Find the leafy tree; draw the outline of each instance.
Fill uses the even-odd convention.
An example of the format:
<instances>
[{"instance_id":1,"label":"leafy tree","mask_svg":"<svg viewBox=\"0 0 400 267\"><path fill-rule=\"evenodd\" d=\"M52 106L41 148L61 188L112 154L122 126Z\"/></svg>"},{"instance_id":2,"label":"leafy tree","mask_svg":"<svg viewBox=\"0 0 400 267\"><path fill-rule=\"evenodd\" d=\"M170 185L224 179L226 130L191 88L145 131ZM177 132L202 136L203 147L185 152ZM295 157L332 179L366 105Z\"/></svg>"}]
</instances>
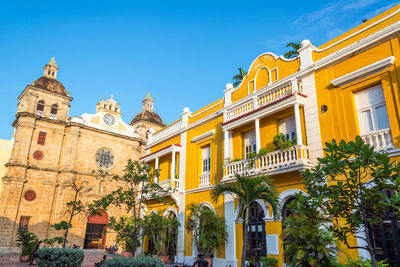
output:
<instances>
[{"instance_id":1,"label":"leafy tree","mask_svg":"<svg viewBox=\"0 0 400 267\"><path fill-rule=\"evenodd\" d=\"M236 175L236 182L217 184L211 192L211 197L214 202L217 202L219 197L226 192L230 192L236 195L238 200L239 218L243 219L244 226L243 235L243 244L242 251L241 266L245 266L248 238L248 229L250 206L253 202L259 199L269 204L273 211L275 217L279 215L280 206L278 193L276 187L272 184L271 179L267 176L246 176Z\"/></svg>"},{"instance_id":2,"label":"leafy tree","mask_svg":"<svg viewBox=\"0 0 400 267\"><path fill-rule=\"evenodd\" d=\"M171 192L171 188L163 189L158 183L154 183L154 178L159 176L159 170L151 170L150 166L138 161L128 160L123 176L114 175L112 178L118 186L118 188L100 199L93 202L90 206L90 212L93 214L98 214L112 206L125 208L126 212L131 215L130 217L123 216L118 219L112 216L111 215L110 220L107 225L109 229L116 231L119 234L124 232L128 232L130 237L129 243L133 244L137 244L140 237L140 230L141 226L140 219L141 211L143 210L146 199L151 199L166 203L168 202L165 197L167 193ZM136 245L133 245L132 250L132 256L135 256L136 250ZM107 175L103 173L102 175Z\"/></svg>"},{"instance_id":3,"label":"leafy tree","mask_svg":"<svg viewBox=\"0 0 400 267\"><path fill-rule=\"evenodd\" d=\"M157 255L167 255L169 251L168 251L170 243L171 242L176 240L176 236L172 236L177 233L176 232L180 224L176 218L177 217L171 218L162 216L161 214L155 213L151 213L143 217L142 222L142 235L147 237L152 241L154 245L154 249Z\"/></svg>"},{"instance_id":4,"label":"leafy tree","mask_svg":"<svg viewBox=\"0 0 400 267\"><path fill-rule=\"evenodd\" d=\"M286 263L291 266L310 267L337 266L337 261L335 255L337 245L331 233L326 228L326 223L329 223L328 218L324 218L315 206L313 206L308 197L304 196L302 193L298 193L295 197L296 200L291 202L288 206L292 214L286 218L283 224L282 238L284 249L284 258Z\"/></svg>"},{"instance_id":5,"label":"leafy tree","mask_svg":"<svg viewBox=\"0 0 400 267\"><path fill-rule=\"evenodd\" d=\"M234 87L238 86L242 81L243 79L247 74L247 73L242 67L238 67L238 71L239 73L233 76L233 79L232 77L234 83L233 84Z\"/></svg>"},{"instance_id":6,"label":"leafy tree","mask_svg":"<svg viewBox=\"0 0 400 267\"><path fill-rule=\"evenodd\" d=\"M298 42L290 42L286 44L286 47L290 47L293 49L291 50L290 50L284 54L284 57L289 58L293 58L299 55L299 53L298 51L301 47L299 40Z\"/></svg>"},{"instance_id":7,"label":"leafy tree","mask_svg":"<svg viewBox=\"0 0 400 267\"><path fill-rule=\"evenodd\" d=\"M196 248L203 253L205 257L210 257L214 256L215 250L223 244L224 244L228 237L228 234L226 230L226 226L224 218L217 215L211 210L206 207L198 205L190 204L188 207L189 214L185 222L185 227L189 233L193 233L193 237Z\"/></svg>"},{"instance_id":8,"label":"leafy tree","mask_svg":"<svg viewBox=\"0 0 400 267\"><path fill-rule=\"evenodd\" d=\"M354 141L346 142L342 140L339 144L334 140L326 145L324 158L318 159L319 163L316 167L303 171L305 185L313 203L319 209L323 216L329 217L334 221L329 228L336 238L346 244L349 249L363 249L369 252L373 266L376 266L376 259L372 242L373 234L367 226L380 223L386 219L390 219L398 215L388 211L392 210L393 205L397 205L399 200L398 196L400 181L400 164L396 165L390 161L388 155L375 152L373 147L365 143L358 135ZM354 246L349 243L349 238L354 236L365 241L365 246ZM389 192L396 192L390 195Z\"/></svg>"},{"instance_id":9,"label":"leafy tree","mask_svg":"<svg viewBox=\"0 0 400 267\"><path fill-rule=\"evenodd\" d=\"M17 234L17 238L15 243L17 247L21 248L21 255L24 256L28 255L31 256L32 251L34 248L38 240L37 236L33 233L26 230L19 230Z\"/></svg>"},{"instance_id":10,"label":"leafy tree","mask_svg":"<svg viewBox=\"0 0 400 267\"><path fill-rule=\"evenodd\" d=\"M63 248L65 248L67 241L69 230L72 226L71 224L73 217L81 213L85 213L87 210L87 206L80 200L78 200L78 195L81 193L87 193L91 191L92 187L88 186L88 180L82 180L75 176L67 180L62 183L62 189L71 189L74 193L74 200L66 203L66 208L64 212L63 216L68 215L69 219L68 223L64 221L59 224L56 224L55 227L58 230L63 229L65 230L63 244Z\"/></svg>"}]
</instances>

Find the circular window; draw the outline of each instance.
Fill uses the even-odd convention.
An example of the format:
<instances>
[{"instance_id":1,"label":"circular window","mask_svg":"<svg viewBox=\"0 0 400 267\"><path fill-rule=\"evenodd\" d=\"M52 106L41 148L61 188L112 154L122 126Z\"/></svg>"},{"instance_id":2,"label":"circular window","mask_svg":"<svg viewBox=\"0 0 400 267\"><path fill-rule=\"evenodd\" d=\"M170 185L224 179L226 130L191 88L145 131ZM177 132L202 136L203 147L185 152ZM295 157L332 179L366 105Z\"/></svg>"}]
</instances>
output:
<instances>
[{"instance_id":1,"label":"circular window","mask_svg":"<svg viewBox=\"0 0 400 267\"><path fill-rule=\"evenodd\" d=\"M33 154L34 159L37 160L42 160L44 156L43 152L39 151L35 151Z\"/></svg>"},{"instance_id":2,"label":"circular window","mask_svg":"<svg viewBox=\"0 0 400 267\"><path fill-rule=\"evenodd\" d=\"M110 149L104 148L102 148L98 150L96 154L96 162L99 168L108 169L112 167L114 163L114 156Z\"/></svg>"},{"instance_id":3,"label":"circular window","mask_svg":"<svg viewBox=\"0 0 400 267\"><path fill-rule=\"evenodd\" d=\"M25 192L24 197L26 201L31 201L35 200L36 196L36 195L35 191L31 190L29 190Z\"/></svg>"}]
</instances>

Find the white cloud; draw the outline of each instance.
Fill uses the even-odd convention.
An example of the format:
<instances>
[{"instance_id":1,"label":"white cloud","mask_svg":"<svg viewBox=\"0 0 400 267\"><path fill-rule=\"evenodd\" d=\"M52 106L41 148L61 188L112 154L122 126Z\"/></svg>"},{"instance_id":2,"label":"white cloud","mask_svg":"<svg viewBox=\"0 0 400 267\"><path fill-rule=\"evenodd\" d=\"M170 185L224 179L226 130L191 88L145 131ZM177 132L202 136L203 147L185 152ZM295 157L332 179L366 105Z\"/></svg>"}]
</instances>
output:
<instances>
[{"instance_id":1,"label":"white cloud","mask_svg":"<svg viewBox=\"0 0 400 267\"><path fill-rule=\"evenodd\" d=\"M346 4L342 7L342 11L357 10L359 10L371 5L379 1L377 0L355 0L357 1L350 2Z\"/></svg>"}]
</instances>

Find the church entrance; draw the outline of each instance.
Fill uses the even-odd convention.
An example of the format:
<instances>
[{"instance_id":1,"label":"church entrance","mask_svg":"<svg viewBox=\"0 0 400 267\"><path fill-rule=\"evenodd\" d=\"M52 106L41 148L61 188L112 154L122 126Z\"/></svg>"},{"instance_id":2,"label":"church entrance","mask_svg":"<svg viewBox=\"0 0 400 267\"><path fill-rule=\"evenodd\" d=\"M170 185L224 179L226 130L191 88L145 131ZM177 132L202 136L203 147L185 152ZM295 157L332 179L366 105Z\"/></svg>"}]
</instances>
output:
<instances>
[{"instance_id":1,"label":"church entrance","mask_svg":"<svg viewBox=\"0 0 400 267\"><path fill-rule=\"evenodd\" d=\"M108 216L106 212L104 212L100 215L90 216L88 219L85 236L84 247L84 249L103 249L105 248L106 240L106 234L104 231L108 222Z\"/></svg>"}]
</instances>

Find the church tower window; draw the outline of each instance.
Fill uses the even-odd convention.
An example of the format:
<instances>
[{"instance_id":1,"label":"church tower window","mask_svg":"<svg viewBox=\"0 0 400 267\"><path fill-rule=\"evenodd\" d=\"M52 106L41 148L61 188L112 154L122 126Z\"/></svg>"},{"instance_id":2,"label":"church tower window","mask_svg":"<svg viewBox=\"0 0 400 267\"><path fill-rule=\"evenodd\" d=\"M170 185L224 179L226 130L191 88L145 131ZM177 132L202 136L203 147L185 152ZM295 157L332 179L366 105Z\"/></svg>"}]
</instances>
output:
<instances>
[{"instance_id":1,"label":"church tower window","mask_svg":"<svg viewBox=\"0 0 400 267\"><path fill-rule=\"evenodd\" d=\"M53 104L51 107L50 118L54 118L53 119L57 118L58 105L57 104Z\"/></svg>"},{"instance_id":2,"label":"church tower window","mask_svg":"<svg viewBox=\"0 0 400 267\"><path fill-rule=\"evenodd\" d=\"M45 103L44 100L40 100L37 105L36 110L36 114L40 116L43 116L44 114L44 107Z\"/></svg>"}]
</instances>

